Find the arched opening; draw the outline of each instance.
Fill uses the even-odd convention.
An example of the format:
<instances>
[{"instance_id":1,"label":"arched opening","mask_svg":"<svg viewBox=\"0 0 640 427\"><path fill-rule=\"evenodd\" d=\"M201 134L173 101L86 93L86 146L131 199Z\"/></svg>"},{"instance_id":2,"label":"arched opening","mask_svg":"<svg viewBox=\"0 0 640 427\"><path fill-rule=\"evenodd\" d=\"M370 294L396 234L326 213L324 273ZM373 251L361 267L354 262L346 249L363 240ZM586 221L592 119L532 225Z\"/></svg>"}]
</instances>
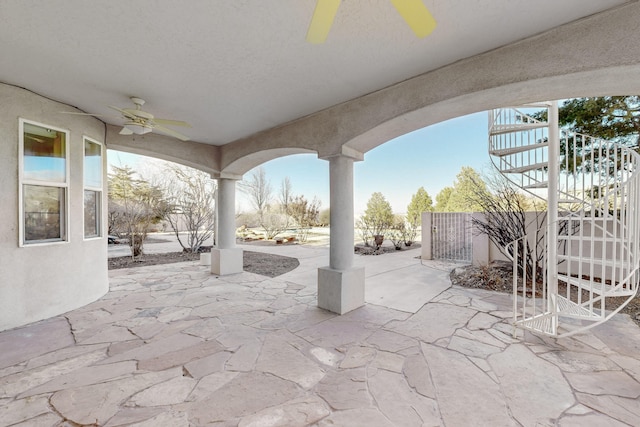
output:
<instances>
[{"instance_id":1,"label":"arched opening","mask_svg":"<svg viewBox=\"0 0 640 427\"><path fill-rule=\"evenodd\" d=\"M246 243L258 238L264 238L274 240L279 243L286 242L328 244L329 231L327 226L329 222L328 215L330 191L328 165L326 161L319 160L315 154L308 153L283 156L263 163L245 173L242 181L238 183L238 192L236 202L237 222L240 232L240 238ZM259 180L263 180L264 186L268 188L268 193L261 196L266 198L265 205L261 207L254 185Z\"/></svg>"}]
</instances>

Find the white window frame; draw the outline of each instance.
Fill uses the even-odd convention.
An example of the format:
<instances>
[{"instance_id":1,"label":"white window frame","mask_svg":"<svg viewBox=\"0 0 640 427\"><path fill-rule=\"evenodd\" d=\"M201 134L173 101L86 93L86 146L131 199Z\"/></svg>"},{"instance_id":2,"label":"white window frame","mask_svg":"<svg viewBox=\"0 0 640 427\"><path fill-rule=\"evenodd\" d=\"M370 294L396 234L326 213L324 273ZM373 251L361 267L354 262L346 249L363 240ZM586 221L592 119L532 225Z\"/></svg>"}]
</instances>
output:
<instances>
[{"instance_id":1,"label":"white window frame","mask_svg":"<svg viewBox=\"0 0 640 427\"><path fill-rule=\"evenodd\" d=\"M47 245L65 244L70 241L69 198L70 166L70 132L69 130L30 120L19 117L19 136L18 140L19 148L18 154L19 162L18 198L19 202L19 247L27 247ZM24 177L24 123L57 131L65 134L65 178L64 182L60 182L28 179ZM62 235L59 239L40 240L25 242L25 225L23 191L24 185L30 185L59 188L63 188L64 198L61 210L61 214L64 218L61 224L63 228Z\"/></svg>"},{"instance_id":2,"label":"white window frame","mask_svg":"<svg viewBox=\"0 0 640 427\"><path fill-rule=\"evenodd\" d=\"M83 228L82 232L84 240L91 240L102 239L104 236L103 227L104 229L103 206L103 194L104 178L103 174L104 152L104 144L88 136L84 135L82 141L83 164L82 177L83 181L82 206L82 222ZM85 145L86 141L98 145L100 148L100 179L101 183L100 187L88 186L85 181L86 160ZM97 209L99 217L97 220L98 235L86 237L85 226L85 222L84 195L86 190L97 192L97 202L98 204Z\"/></svg>"}]
</instances>

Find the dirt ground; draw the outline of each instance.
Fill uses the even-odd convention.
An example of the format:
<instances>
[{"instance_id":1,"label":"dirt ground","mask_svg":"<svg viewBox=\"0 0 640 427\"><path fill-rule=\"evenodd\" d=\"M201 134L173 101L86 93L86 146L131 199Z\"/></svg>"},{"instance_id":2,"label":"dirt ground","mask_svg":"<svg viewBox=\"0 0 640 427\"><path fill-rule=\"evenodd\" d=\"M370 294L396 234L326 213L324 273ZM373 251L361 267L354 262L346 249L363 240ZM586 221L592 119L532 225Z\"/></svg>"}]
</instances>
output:
<instances>
[{"instance_id":1,"label":"dirt ground","mask_svg":"<svg viewBox=\"0 0 640 427\"><path fill-rule=\"evenodd\" d=\"M398 251L403 251L421 248L421 244L417 243L414 243L410 246L402 246L399 250L393 246L388 245L384 245L377 249L371 246L366 246L361 244L355 245L354 250L356 254L361 255L381 255L387 253L392 253Z\"/></svg>"},{"instance_id":2,"label":"dirt ground","mask_svg":"<svg viewBox=\"0 0 640 427\"><path fill-rule=\"evenodd\" d=\"M486 289L501 292L512 293L512 267L510 263L494 263L488 266L477 267L469 266L459 267L451 271L450 277L453 284L465 287ZM628 314L634 322L640 326L640 296L636 296L631 302L620 311L621 313ZM607 299L607 309L614 309L620 305L627 298L615 298Z\"/></svg>"},{"instance_id":3,"label":"dirt ground","mask_svg":"<svg viewBox=\"0 0 640 427\"><path fill-rule=\"evenodd\" d=\"M299 265L299 261L295 258L250 251L243 251L243 268L245 271L270 277L275 277L295 269ZM170 252L172 253L150 254L145 254L134 261L130 256L112 258L108 259L108 269L116 269L146 266L179 262L192 261L196 261L200 259L200 253Z\"/></svg>"}]
</instances>

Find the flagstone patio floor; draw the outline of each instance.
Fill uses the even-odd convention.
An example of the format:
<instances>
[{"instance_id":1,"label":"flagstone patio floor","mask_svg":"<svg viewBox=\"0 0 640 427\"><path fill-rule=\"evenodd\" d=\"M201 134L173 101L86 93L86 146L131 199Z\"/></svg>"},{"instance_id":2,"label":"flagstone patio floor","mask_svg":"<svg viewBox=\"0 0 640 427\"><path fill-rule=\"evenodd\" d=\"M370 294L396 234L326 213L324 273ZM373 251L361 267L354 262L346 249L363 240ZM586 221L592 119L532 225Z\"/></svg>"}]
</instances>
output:
<instances>
[{"instance_id":1,"label":"flagstone patio floor","mask_svg":"<svg viewBox=\"0 0 640 427\"><path fill-rule=\"evenodd\" d=\"M540 338L520 331L512 338L510 295L450 286L445 265L416 259L417 251L373 257L358 257L356 261L367 269L367 305L340 317L316 307L316 268L329 262L326 248L272 248L300 258L300 268L273 279L249 273L219 277L209 274L209 268L194 262L110 271L111 292L94 303L61 316L0 333L0 425L5 426L305 426L596 426L640 425L640 329L624 314L582 335L562 339Z\"/></svg>"}]
</instances>

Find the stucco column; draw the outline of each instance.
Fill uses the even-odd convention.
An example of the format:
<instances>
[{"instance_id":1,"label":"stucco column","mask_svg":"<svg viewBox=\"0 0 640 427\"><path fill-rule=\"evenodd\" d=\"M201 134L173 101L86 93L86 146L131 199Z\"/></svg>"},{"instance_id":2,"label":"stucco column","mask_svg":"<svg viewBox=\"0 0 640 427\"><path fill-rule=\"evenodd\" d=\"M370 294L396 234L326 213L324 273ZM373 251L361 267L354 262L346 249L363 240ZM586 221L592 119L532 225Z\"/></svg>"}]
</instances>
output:
<instances>
[{"instance_id":1,"label":"stucco column","mask_svg":"<svg viewBox=\"0 0 640 427\"><path fill-rule=\"evenodd\" d=\"M216 202L217 218L217 234L216 239L217 247L212 249L211 260L211 273L218 275L225 275L243 272L243 252L241 248L237 248L235 235L236 231L235 222L235 179L222 178L218 178L217 203Z\"/></svg>"},{"instance_id":2,"label":"stucco column","mask_svg":"<svg viewBox=\"0 0 640 427\"><path fill-rule=\"evenodd\" d=\"M319 268L318 273L318 307L342 314L364 305L364 287L365 283L364 268L353 268L354 248L354 213L353 190L353 168L354 158L348 156L340 155L329 158L330 172L330 266Z\"/></svg>"},{"instance_id":3,"label":"stucco column","mask_svg":"<svg viewBox=\"0 0 640 427\"><path fill-rule=\"evenodd\" d=\"M354 212L353 189L353 159L343 156L338 156L330 159L330 206L339 208L330 210L330 267L337 270L347 270L353 265L354 249Z\"/></svg>"},{"instance_id":4,"label":"stucco column","mask_svg":"<svg viewBox=\"0 0 640 427\"><path fill-rule=\"evenodd\" d=\"M487 234L479 232L479 231L475 226L472 233L472 265L480 267L488 265L492 261L490 255L490 247L491 243ZM478 220L484 223L486 222L486 216L484 213L474 212L472 215L472 220Z\"/></svg>"},{"instance_id":5,"label":"stucco column","mask_svg":"<svg viewBox=\"0 0 640 427\"><path fill-rule=\"evenodd\" d=\"M433 213L431 212L421 212L421 260L432 260L432 245L433 231L432 227Z\"/></svg>"}]
</instances>

